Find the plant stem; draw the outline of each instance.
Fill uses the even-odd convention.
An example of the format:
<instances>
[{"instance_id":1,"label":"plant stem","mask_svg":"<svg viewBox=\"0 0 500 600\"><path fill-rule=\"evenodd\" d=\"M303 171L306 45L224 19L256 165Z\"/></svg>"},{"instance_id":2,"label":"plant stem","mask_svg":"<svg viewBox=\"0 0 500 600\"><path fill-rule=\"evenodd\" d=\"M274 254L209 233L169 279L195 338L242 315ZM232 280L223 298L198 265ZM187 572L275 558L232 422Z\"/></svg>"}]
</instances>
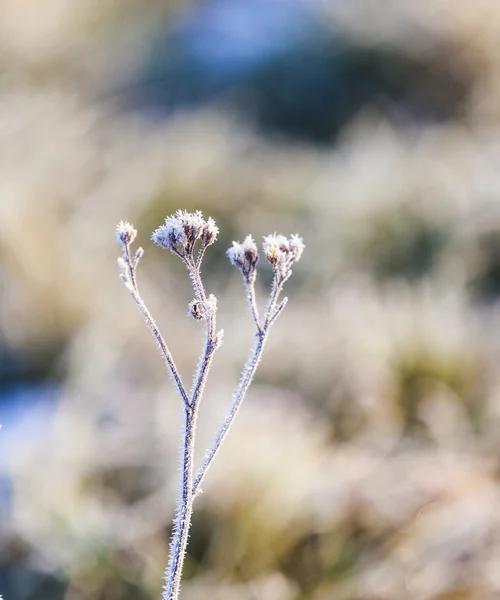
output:
<instances>
[{"instance_id":1,"label":"plant stem","mask_svg":"<svg viewBox=\"0 0 500 600\"><path fill-rule=\"evenodd\" d=\"M185 407L185 427L184 442L182 450L181 483L181 494L179 498L177 512L172 537L169 564L163 596L163 600L177 600L179 595L182 572L187 545L193 507L194 494L192 492L193 466L194 454L195 431L197 415L197 409Z\"/></svg>"},{"instance_id":2,"label":"plant stem","mask_svg":"<svg viewBox=\"0 0 500 600\"><path fill-rule=\"evenodd\" d=\"M250 356L246 364L241 378L233 398L233 402L227 415L215 437L213 442L205 457L204 461L197 474L194 480L192 491L194 496L200 492L200 486L205 476L207 471L224 440L232 424L241 405L243 399L250 385L261 358L268 332L268 328L259 334Z\"/></svg>"},{"instance_id":3,"label":"plant stem","mask_svg":"<svg viewBox=\"0 0 500 600\"><path fill-rule=\"evenodd\" d=\"M205 345L193 385L189 405L185 407L184 443L182 447L181 470L181 494L178 501L176 517L171 544L168 570L166 576L166 584L164 589L163 600L178 600L184 559L186 552L194 500L193 485L193 471L196 422L200 403L216 347L216 306L207 307L206 293L199 272L199 266L192 263L186 262L190 273L195 292L205 304L206 310L206 332Z\"/></svg>"},{"instance_id":4,"label":"plant stem","mask_svg":"<svg viewBox=\"0 0 500 600\"><path fill-rule=\"evenodd\" d=\"M116 236L123 249L123 255L118 258L120 276L145 320L159 347L170 374L176 384L184 404L184 422L180 472L180 490L170 547L168 567L162 596L162 600L178 600L195 496L201 491L200 486L213 460L229 431L258 367L270 329L286 304L287 297L277 304L284 284L291 274L290 266L301 257L304 247L302 239L293 234L288 240L283 236L275 234L264 238L263 249L274 270L273 283L261 327L255 294L256 265L258 260L257 247L252 237L248 235L243 244L234 241L227 254L232 264L240 270L243 276L252 317L256 327L256 339L233 396L231 407L213 441L198 472L194 478L194 454L196 425L199 407L215 351L221 344L223 331L216 332L217 299L212 295L207 296L200 272L201 264L206 247L214 242L219 231L212 218L205 222L200 211L193 213L179 210L154 232L152 238L159 245L170 250L183 261L188 270L196 297L190 305L191 315L197 319L205 319L206 329L204 344L189 396L184 387L170 351L153 318L139 294L136 276L137 265L143 254L142 248L138 248L133 259L129 248L138 232L130 223L121 221L116 227ZM195 259L194 253L196 241L201 239L201 246Z\"/></svg>"},{"instance_id":5,"label":"plant stem","mask_svg":"<svg viewBox=\"0 0 500 600\"><path fill-rule=\"evenodd\" d=\"M260 328L257 312L253 313L254 320L257 328L257 339L245 366L239 383L234 394L232 404L228 413L217 433L211 446L207 452L204 460L194 479L192 490L194 497L200 492L200 486L211 464L223 442L238 412L244 397L252 381L259 363L261 359L264 347L270 328L274 322L273 316L277 302L283 286L283 282L279 281L275 275L272 288L266 308L264 319L264 324ZM249 293L250 305L254 304L255 299L253 286L248 284L247 289Z\"/></svg>"},{"instance_id":6,"label":"plant stem","mask_svg":"<svg viewBox=\"0 0 500 600\"><path fill-rule=\"evenodd\" d=\"M249 304L253 319L259 333L261 329L258 310L256 302L255 291L255 279L251 281L245 279L245 285L247 293L247 299Z\"/></svg>"},{"instance_id":7,"label":"plant stem","mask_svg":"<svg viewBox=\"0 0 500 600\"><path fill-rule=\"evenodd\" d=\"M145 304L140 295L137 284L134 265L133 266L129 248L127 246L125 254L127 264L129 269L131 285L129 291L137 307L141 313L148 327L155 339L163 357L168 370L172 378L176 384L182 399L187 408L189 405L189 400L177 368L175 364L171 353L154 319Z\"/></svg>"}]
</instances>

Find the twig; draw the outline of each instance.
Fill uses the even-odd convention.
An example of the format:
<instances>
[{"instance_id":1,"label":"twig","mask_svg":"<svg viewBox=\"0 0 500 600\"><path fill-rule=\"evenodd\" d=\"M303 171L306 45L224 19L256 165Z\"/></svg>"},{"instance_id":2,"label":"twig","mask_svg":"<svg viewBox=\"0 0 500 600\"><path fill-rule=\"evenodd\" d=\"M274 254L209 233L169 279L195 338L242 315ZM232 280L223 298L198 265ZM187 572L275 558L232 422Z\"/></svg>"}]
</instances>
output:
<instances>
[{"instance_id":1,"label":"twig","mask_svg":"<svg viewBox=\"0 0 500 600\"><path fill-rule=\"evenodd\" d=\"M120 276L155 339L162 355L170 375L176 384L180 395L186 407L188 407L190 403L179 373L169 349L155 321L141 297L138 288L136 274L137 265L142 255L142 249L141 247L132 259L130 251L130 244L135 238L137 231L127 223L122 222L117 228L117 236L123 247L124 253L122 257L118 259L120 270Z\"/></svg>"},{"instance_id":2,"label":"twig","mask_svg":"<svg viewBox=\"0 0 500 600\"><path fill-rule=\"evenodd\" d=\"M259 335L244 369L238 386L235 392L233 402L228 413L218 431L211 446L207 452L204 460L195 478L192 490L195 496L201 491L200 486L215 456L226 437L240 407L243 399L250 385L259 363L261 359L268 330L266 330Z\"/></svg>"}]
</instances>

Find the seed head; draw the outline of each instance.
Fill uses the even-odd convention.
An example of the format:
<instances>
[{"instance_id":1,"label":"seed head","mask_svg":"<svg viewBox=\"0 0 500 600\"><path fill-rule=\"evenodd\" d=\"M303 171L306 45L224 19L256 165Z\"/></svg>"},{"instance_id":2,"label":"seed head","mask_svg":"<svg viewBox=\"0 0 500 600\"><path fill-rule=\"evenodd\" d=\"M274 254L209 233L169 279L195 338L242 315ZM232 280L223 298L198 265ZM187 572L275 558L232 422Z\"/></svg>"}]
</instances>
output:
<instances>
[{"instance_id":1,"label":"seed head","mask_svg":"<svg viewBox=\"0 0 500 600\"><path fill-rule=\"evenodd\" d=\"M255 277L257 263L259 258L257 246L251 235L250 235L245 238L243 243L233 241L233 246L228 249L226 253L231 263L241 271L246 281L249 281Z\"/></svg>"},{"instance_id":2,"label":"seed head","mask_svg":"<svg viewBox=\"0 0 500 600\"><path fill-rule=\"evenodd\" d=\"M266 257L272 266L279 278L283 280L290 274L292 264L300 259L305 247L302 240L299 236L294 234L288 239L282 235L273 234L264 237L263 246L263 250Z\"/></svg>"},{"instance_id":3,"label":"seed head","mask_svg":"<svg viewBox=\"0 0 500 600\"><path fill-rule=\"evenodd\" d=\"M294 257L294 261L297 262L301 257L305 247L302 238L297 235L299 234L292 234L289 241L290 251Z\"/></svg>"},{"instance_id":4,"label":"seed head","mask_svg":"<svg viewBox=\"0 0 500 600\"><path fill-rule=\"evenodd\" d=\"M137 230L129 223L125 221L120 221L116 228L116 237L118 242L124 246L129 246L135 239L137 234Z\"/></svg>"},{"instance_id":5,"label":"seed head","mask_svg":"<svg viewBox=\"0 0 500 600\"><path fill-rule=\"evenodd\" d=\"M168 216L165 220L165 224L156 229L152 235L152 240L160 246L168 249L175 254L185 257L192 255L195 243L200 239L203 246L207 246L215 241L218 233L218 229L214 220L210 218L206 222L203 218L202 212L198 211L191 213L179 210L174 215Z\"/></svg>"},{"instance_id":6,"label":"seed head","mask_svg":"<svg viewBox=\"0 0 500 600\"><path fill-rule=\"evenodd\" d=\"M204 224L202 231L201 238L203 246L207 246L211 244L216 241L219 230L214 220L210 216Z\"/></svg>"}]
</instances>

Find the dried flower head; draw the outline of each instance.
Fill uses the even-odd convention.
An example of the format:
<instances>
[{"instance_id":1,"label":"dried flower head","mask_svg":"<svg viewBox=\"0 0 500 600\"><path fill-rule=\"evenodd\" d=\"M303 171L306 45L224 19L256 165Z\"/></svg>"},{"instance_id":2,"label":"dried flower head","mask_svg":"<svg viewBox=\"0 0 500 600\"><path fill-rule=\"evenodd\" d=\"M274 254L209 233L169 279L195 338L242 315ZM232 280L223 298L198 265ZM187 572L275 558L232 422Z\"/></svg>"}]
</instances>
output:
<instances>
[{"instance_id":1,"label":"dried flower head","mask_svg":"<svg viewBox=\"0 0 500 600\"><path fill-rule=\"evenodd\" d=\"M243 243L233 241L233 246L228 249L226 253L231 263L241 271L246 281L250 281L255 277L257 264L259 259L257 246L251 235L248 235L245 239Z\"/></svg>"},{"instance_id":2,"label":"dried flower head","mask_svg":"<svg viewBox=\"0 0 500 600\"><path fill-rule=\"evenodd\" d=\"M215 242L216 241L219 230L213 218L209 217L207 221L206 221L202 230L201 239L203 246L205 247Z\"/></svg>"},{"instance_id":3,"label":"dried flower head","mask_svg":"<svg viewBox=\"0 0 500 600\"><path fill-rule=\"evenodd\" d=\"M202 211L196 211L192 213L185 211L178 210L175 214L170 216L165 219L165 224L157 228L152 235L152 240L159 245L182 257L187 257L192 255L195 244L200 239L204 248L213 242L217 239L218 229L214 220L210 217L207 222L203 218Z\"/></svg>"},{"instance_id":4,"label":"dried flower head","mask_svg":"<svg viewBox=\"0 0 500 600\"><path fill-rule=\"evenodd\" d=\"M297 234L291 234L289 241L290 252L294 257L294 262L296 262L300 259L305 248L305 244L303 242L302 238Z\"/></svg>"},{"instance_id":5,"label":"dried flower head","mask_svg":"<svg viewBox=\"0 0 500 600\"><path fill-rule=\"evenodd\" d=\"M298 235L294 234L288 239L282 235L273 234L264 237L263 248L265 256L272 266L279 278L283 280L290 274L290 270L293 263L299 260L305 247L302 239Z\"/></svg>"},{"instance_id":6,"label":"dried flower head","mask_svg":"<svg viewBox=\"0 0 500 600\"><path fill-rule=\"evenodd\" d=\"M129 246L135 239L137 234L137 230L128 222L120 221L116 228L116 238L118 242L124 246Z\"/></svg>"}]
</instances>

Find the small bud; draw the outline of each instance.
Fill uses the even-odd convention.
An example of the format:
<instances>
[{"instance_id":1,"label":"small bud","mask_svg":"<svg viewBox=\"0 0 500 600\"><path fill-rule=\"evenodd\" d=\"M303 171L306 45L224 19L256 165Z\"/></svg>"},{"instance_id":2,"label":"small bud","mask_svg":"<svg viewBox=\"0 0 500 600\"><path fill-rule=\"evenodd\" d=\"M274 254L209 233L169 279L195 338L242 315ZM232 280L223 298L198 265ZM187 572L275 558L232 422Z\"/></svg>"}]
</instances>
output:
<instances>
[{"instance_id":1,"label":"small bud","mask_svg":"<svg viewBox=\"0 0 500 600\"><path fill-rule=\"evenodd\" d=\"M123 282L129 281L128 280L128 269L127 265L125 261L121 256L117 260L119 271L119 275Z\"/></svg>"},{"instance_id":2,"label":"small bud","mask_svg":"<svg viewBox=\"0 0 500 600\"><path fill-rule=\"evenodd\" d=\"M196 211L193 213L184 212L185 226L189 230L188 237L192 241L193 245L195 241L201 238L202 232L205 225L205 221L203 220L203 216L201 211Z\"/></svg>"},{"instance_id":3,"label":"small bud","mask_svg":"<svg viewBox=\"0 0 500 600\"><path fill-rule=\"evenodd\" d=\"M249 281L255 277L256 266L259 258L257 246L251 235L250 235L245 238L244 243L233 242L233 246L228 249L226 253L231 263L241 271L246 281Z\"/></svg>"},{"instance_id":4,"label":"small bud","mask_svg":"<svg viewBox=\"0 0 500 600\"><path fill-rule=\"evenodd\" d=\"M134 265L136 266L141 258L143 257L144 251L142 247L139 247L136 252L134 256Z\"/></svg>"},{"instance_id":5,"label":"small bud","mask_svg":"<svg viewBox=\"0 0 500 600\"><path fill-rule=\"evenodd\" d=\"M116 237L118 242L124 246L129 246L135 239L137 234L137 230L128 222L120 221L116 228Z\"/></svg>"},{"instance_id":6,"label":"small bud","mask_svg":"<svg viewBox=\"0 0 500 600\"><path fill-rule=\"evenodd\" d=\"M245 239L242 245L245 258L250 268L255 268L259 259L257 246L251 235L248 235Z\"/></svg>"},{"instance_id":7,"label":"small bud","mask_svg":"<svg viewBox=\"0 0 500 600\"><path fill-rule=\"evenodd\" d=\"M290 251L293 253L295 262L300 259L304 250L305 246L301 237L298 236L298 234L292 234L289 241Z\"/></svg>"},{"instance_id":8,"label":"small bud","mask_svg":"<svg viewBox=\"0 0 500 600\"><path fill-rule=\"evenodd\" d=\"M209 312L214 315L217 310L217 299L215 295L211 294L207 297L206 303L206 307Z\"/></svg>"},{"instance_id":9,"label":"small bud","mask_svg":"<svg viewBox=\"0 0 500 600\"><path fill-rule=\"evenodd\" d=\"M224 337L224 330L222 329L218 331L215 337L215 347L218 348L222 345Z\"/></svg>"},{"instance_id":10,"label":"small bud","mask_svg":"<svg viewBox=\"0 0 500 600\"><path fill-rule=\"evenodd\" d=\"M219 230L214 220L210 217L209 217L203 228L201 236L201 241L205 247L211 244L216 241Z\"/></svg>"},{"instance_id":11,"label":"small bud","mask_svg":"<svg viewBox=\"0 0 500 600\"><path fill-rule=\"evenodd\" d=\"M231 264L241 270L243 269L244 265L244 254L242 246L239 242L233 241L233 246L226 251L226 254Z\"/></svg>"},{"instance_id":12,"label":"small bud","mask_svg":"<svg viewBox=\"0 0 500 600\"><path fill-rule=\"evenodd\" d=\"M262 246L265 255L268 261L273 265L277 263L279 255L279 248L278 237L275 233L274 235L269 235L264 237L264 241Z\"/></svg>"},{"instance_id":13,"label":"small bud","mask_svg":"<svg viewBox=\"0 0 500 600\"><path fill-rule=\"evenodd\" d=\"M202 302L197 300L193 300L188 306L189 310L188 315L192 316L195 320L201 320L205 319L206 310Z\"/></svg>"}]
</instances>

